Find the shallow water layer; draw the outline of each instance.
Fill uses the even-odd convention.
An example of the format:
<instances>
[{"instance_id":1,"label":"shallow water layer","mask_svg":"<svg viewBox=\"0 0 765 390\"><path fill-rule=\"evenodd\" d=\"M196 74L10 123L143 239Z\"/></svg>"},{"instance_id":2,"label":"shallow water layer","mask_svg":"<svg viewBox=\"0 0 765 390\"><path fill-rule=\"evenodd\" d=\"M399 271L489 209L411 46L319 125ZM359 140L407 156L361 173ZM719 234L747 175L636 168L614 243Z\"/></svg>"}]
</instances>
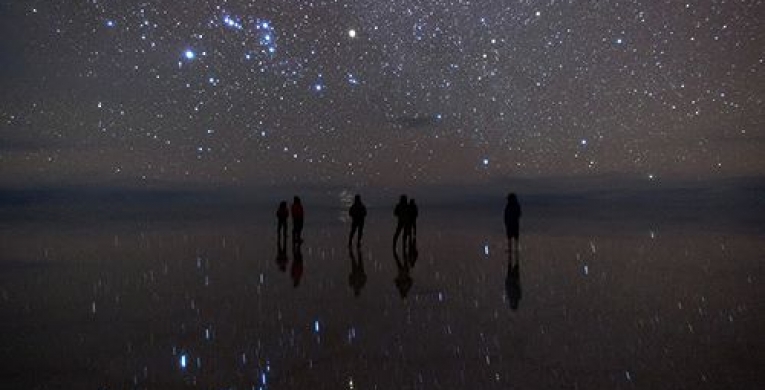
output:
<instances>
[{"instance_id":1,"label":"shallow water layer","mask_svg":"<svg viewBox=\"0 0 765 390\"><path fill-rule=\"evenodd\" d=\"M765 377L761 369L765 358L763 287L765 243L757 233L710 230L701 226L636 226L628 222L601 226L524 218L519 251L509 251L500 217L433 210L420 217L416 247L392 249L393 221L388 212L370 212L363 245L349 249L343 212L330 210L308 218L302 246L289 245L280 257L274 226L264 217L165 223L97 220L75 225L39 222L8 227L2 231L0 265L1 361L3 388L86 388L325 389L688 388L763 388Z\"/></svg>"}]
</instances>

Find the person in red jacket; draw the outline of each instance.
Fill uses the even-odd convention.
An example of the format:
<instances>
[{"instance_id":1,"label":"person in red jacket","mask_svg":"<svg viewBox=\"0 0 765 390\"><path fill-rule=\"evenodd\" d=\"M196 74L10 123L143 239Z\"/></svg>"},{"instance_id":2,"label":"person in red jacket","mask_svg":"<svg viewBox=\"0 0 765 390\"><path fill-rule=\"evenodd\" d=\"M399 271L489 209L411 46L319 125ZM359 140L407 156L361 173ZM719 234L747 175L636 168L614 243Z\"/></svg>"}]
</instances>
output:
<instances>
[{"instance_id":1,"label":"person in red jacket","mask_svg":"<svg viewBox=\"0 0 765 390\"><path fill-rule=\"evenodd\" d=\"M299 244L303 242L302 237L302 233L304 221L304 212L301 200L298 196L295 196L291 208L291 212L293 223L293 242L297 243Z\"/></svg>"}]
</instances>

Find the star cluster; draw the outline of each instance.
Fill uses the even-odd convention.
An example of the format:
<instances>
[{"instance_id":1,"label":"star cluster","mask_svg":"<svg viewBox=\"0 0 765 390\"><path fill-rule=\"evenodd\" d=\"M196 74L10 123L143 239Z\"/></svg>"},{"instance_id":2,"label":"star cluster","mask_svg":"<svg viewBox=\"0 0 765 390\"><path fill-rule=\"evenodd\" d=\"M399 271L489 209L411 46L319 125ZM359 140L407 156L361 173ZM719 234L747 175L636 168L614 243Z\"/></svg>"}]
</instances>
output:
<instances>
[{"instance_id":1,"label":"star cluster","mask_svg":"<svg viewBox=\"0 0 765 390\"><path fill-rule=\"evenodd\" d=\"M229 182L338 182L394 184L484 181L503 177L620 174L637 175L648 180L676 175L704 176L763 173L765 162L761 157L765 52L761 1L545 1L450 0L428 1L255 1L121 2L91 0L84 2L18 2L1 4L0 95L0 162L4 167L3 181L16 181L20 178Z\"/></svg>"}]
</instances>

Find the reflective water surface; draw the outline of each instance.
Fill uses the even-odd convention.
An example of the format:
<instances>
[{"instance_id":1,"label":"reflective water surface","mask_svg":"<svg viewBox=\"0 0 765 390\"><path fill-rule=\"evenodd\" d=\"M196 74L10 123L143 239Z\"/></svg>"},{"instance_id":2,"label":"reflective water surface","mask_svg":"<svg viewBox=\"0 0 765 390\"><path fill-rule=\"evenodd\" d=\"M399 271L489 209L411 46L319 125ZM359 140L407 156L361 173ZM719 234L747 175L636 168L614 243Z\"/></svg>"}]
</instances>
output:
<instances>
[{"instance_id":1,"label":"reflective water surface","mask_svg":"<svg viewBox=\"0 0 765 390\"><path fill-rule=\"evenodd\" d=\"M184 222L97 220L79 224L36 222L5 227L0 237L0 302L3 388L177 389L326 389L689 388L763 388L765 353L763 288L765 243L761 235L742 231L714 231L701 226L633 226L626 220L617 228L534 219L533 212L523 217L519 251L509 253L500 214L477 216L440 210L422 211L416 243L392 250L394 222L389 210L370 210L363 246L346 247L349 225L337 218L344 213L333 209L307 218L303 245L279 245L271 208L249 218L214 218Z\"/></svg>"}]
</instances>

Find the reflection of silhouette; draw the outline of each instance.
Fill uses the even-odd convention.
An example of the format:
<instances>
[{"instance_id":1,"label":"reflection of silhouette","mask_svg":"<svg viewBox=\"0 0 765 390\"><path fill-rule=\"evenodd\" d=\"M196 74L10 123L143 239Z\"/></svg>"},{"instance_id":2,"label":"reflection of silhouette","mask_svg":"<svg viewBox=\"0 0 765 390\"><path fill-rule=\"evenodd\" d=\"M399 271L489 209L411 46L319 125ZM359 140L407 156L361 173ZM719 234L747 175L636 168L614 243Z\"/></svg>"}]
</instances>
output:
<instances>
[{"instance_id":1,"label":"reflection of silhouette","mask_svg":"<svg viewBox=\"0 0 765 390\"><path fill-rule=\"evenodd\" d=\"M406 247L403 252L404 254L404 260L402 263L396 250L394 246L393 254L397 267L398 271L397 275L395 279L395 284L399 292L402 299L406 297L413 284L413 280L410 275L410 267L409 262L407 258L407 252Z\"/></svg>"},{"instance_id":2,"label":"reflection of silhouette","mask_svg":"<svg viewBox=\"0 0 765 390\"><path fill-rule=\"evenodd\" d=\"M355 296L359 296L361 291L365 284L367 279L367 276L365 272L362 255L359 247L357 246L355 255L352 248L349 248L349 255L351 262L351 271L348 277L349 285L353 288Z\"/></svg>"},{"instance_id":3,"label":"reflection of silhouette","mask_svg":"<svg viewBox=\"0 0 765 390\"><path fill-rule=\"evenodd\" d=\"M303 274L303 257L302 253L301 244L295 241L292 246L293 254L293 258L294 258L291 269L291 276L293 280L293 286L296 287L299 285Z\"/></svg>"},{"instance_id":4,"label":"reflection of silhouette","mask_svg":"<svg viewBox=\"0 0 765 390\"><path fill-rule=\"evenodd\" d=\"M418 257L418 253L417 244L416 238L412 238L409 242L407 250L404 253L405 259L408 263L410 267L414 267Z\"/></svg>"},{"instance_id":5,"label":"reflection of silhouette","mask_svg":"<svg viewBox=\"0 0 765 390\"><path fill-rule=\"evenodd\" d=\"M399 203L395 206L394 213L397 219L397 225L393 240L393 245L395 250L398 240L399 236L403 229L404 235L403 239L404 243L408 238L409 222L408 224L409 216L408 210L407 195L401 195L400 198Z\"/></svg>"},{"instance_id":6,"label":"reflection of silhouette","mask_svg":"<svg viewBox=\"0 0 765 390\"><path fill-rule=\"evenodd\" d=\"M293 242L299 243L303 243L302 237L302 233L304 221L304 212L301 200L298 196L294 196L293 203L291 207L291 211L293 222Z\"/></svg>"},{"instance_id":7,"label":"reflection of silhouette","mask_svg":"<svg viewBox=\"0 0 765 390\"><path fill-rule=\"evenodd\" d=\"M287 230L287 220L289 216L289 212L286 201L282 201L279 206L276 213L277 219L277 234L278 242L284 241L286 244Z\"/></svg>"},{"instance_id":8,"label":"reflection of silhouette","mask_svg":"<svg viewBox=\"0 0 765 390\"><path fill-rule=\"evenodd\" d=\"M507 203L504 212L504 221L508 240L509 250L512 250L512 244L515 240L516 250L517 250L519 235L519 220L521 216L521 208L515 193L510 193L507 198Z\"/></svg>"},{"instance_id":9,"label":"reflection of silhouette","mask_svg":"<svg viewBox=\"0 0 765 390\"><path fill-rule=\"evenodd\" d=\"M286 266L288 262L286 239L283 242L278 236L277 241L277 255L276 260L279 270L286 273Z\"/></svg>"},{"instance_id":10,"label":"reflection of silhouette","mask_svg":"<svg viewBox=\"0 0 765 390\"><path fill-rule=\"evenodd\" d=\"M514 256L512 250L508 250L508 269L505 283L506 291L511 310L517 310L519 306L519 302L522 298L522 294L520 278L519 261L518 255L516 252L515 263L513 260Z\"/></svg>"},{"instance_id":11,"label":"reflection of silhouette","mask_svg":"<svg viewBox=\"0 0 765 390\"><path fill-rule=\"evenodd\" d=\"M352 224L350 233L348 241L348 245L351 246L354 235L358 229L357 246L361 246L361 241L363 236L364 222L367 212L366 208L362 202L359 194L355 195L353 206L352 204L349 210L349 214L352 220Z\"/></svg>"}]
</instances>

